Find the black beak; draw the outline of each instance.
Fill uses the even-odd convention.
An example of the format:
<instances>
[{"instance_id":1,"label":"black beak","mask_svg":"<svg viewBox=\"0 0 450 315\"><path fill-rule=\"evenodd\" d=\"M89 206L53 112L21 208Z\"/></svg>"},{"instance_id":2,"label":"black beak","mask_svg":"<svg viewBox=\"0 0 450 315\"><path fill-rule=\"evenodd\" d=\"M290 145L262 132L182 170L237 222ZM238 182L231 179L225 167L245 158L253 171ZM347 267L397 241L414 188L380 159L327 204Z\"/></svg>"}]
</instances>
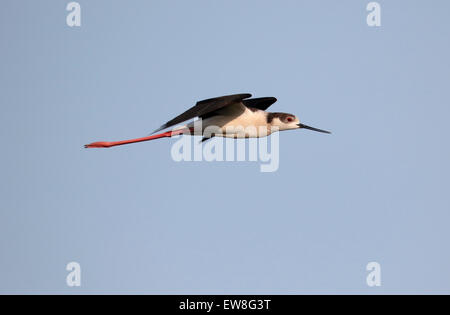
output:
<instances>
[{"instance_id":1,"label":"black beak","mask_svg":"<svg viewBox=\"0 0 450 315\"><path fill-rule=\"evenodd\" d=\"M312 130L318 132L324 133L331 134L331 132L324 130L319 129L305 125L305 124L300 123L297 125L301 128Z\"/></svg>"}]
</instances>

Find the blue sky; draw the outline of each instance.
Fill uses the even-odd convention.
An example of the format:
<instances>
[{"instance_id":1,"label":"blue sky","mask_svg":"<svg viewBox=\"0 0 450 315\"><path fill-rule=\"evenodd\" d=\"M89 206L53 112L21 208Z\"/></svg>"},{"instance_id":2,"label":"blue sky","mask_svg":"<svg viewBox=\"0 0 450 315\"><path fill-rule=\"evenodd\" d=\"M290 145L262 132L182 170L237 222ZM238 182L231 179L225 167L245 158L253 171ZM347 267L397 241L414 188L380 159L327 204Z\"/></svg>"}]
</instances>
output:
<instances>
[{"instance_id":1,"label":"blue sky","mask_svg":"<svg viewBox=\"0 0 450 315\"><path fill-rule=\"evenodd\" d=\"M309 293L450 293L449 223L450 219L448 121L450 113L450 39L449 1L378 1L381 6L381 27L366 26L366 1L105 1L81 1L81 27L67 27L65 5L70 1L4 1L0 10L1 62L0 170L0 292L7 293L61 292L66 293L294 294ZM98 140L116 140L143 136L203 98L243 92L279 98L271 110L295 113L306 124L333 131L330 136L304 130L280 133L280 166L277 172L261 173L256 162L173 162L170 153L174 138L102 150L84 150L83 144ZM66 264L72 261L81 263L82 286L74 288L66 286ZM368 288L366 264L372 261L381 263L382 286Z\"/></svg>"}]
</instances>

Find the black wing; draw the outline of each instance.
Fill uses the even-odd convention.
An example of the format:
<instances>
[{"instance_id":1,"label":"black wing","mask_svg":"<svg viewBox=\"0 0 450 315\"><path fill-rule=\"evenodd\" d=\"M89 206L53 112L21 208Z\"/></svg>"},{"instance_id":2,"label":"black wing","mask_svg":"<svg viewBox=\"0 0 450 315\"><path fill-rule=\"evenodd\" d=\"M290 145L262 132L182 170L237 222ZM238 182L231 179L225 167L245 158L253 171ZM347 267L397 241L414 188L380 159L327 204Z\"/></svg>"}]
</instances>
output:
<instances>
[{"instance_id":1,"label":"black wing","mask_svg":"<svg viewBox=\"0 0 450 315\"><path fill-rule=\"evenodd\" d=\"M251 99L243 100L243 104L247 107L254 108L262 110L265 110L278 100L274 97L263 97L261 98L255 98Z\"/></svg>"},{"instance_id":2,"label":"black wing","mask_svg":"<svg viewBox=\"0 0 450 315\"><path fill-rule=\"evenodd\" d=\"M190 119L197 117L201 117L207 114L219 109L235 103L240 102L247 98L251 97L251 94L236 94L234 95L230 95L213 98L200 101L196 103L196 105L186 111L173 119L169 121L153 132L154 133L159 131L173 126Z\"/></svg>"}]
</instances>

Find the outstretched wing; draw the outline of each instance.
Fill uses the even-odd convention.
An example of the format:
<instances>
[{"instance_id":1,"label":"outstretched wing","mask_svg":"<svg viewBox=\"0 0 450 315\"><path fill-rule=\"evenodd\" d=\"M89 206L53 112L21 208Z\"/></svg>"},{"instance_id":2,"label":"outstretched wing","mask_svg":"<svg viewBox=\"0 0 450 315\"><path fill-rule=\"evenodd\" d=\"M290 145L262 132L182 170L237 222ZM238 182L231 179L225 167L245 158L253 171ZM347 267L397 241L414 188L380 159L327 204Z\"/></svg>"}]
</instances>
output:
<instances>
[{"instance_id":1,"label":"outstretched wing","mask_svg":"<svg viewBox=\"0 0 450 315\"><path fill-rule=\"evenodd\" d=\"M259 109L261 110L265 110L271 106L271 105L277 101L278 100L274 97L263 97L261 98L256 98L243 100L243 103L246 107Z\"/></svg>"},{"instance_id":2,"label":"outstretched wing","mask_svg":"<svg viewBox=\"0 0 450 315\"><path fill-rule=\"evenodd\" d=\"M173 126L190 119L197 117L201 117L206 115L212 112L230 105L241 102L245 99L251 97L251 94L236 94L234 95L230 95L213 98L200 101L194 106L183 113L169 121L153 132L154 133L159 131Z\"/></svg>"}]
</instances>

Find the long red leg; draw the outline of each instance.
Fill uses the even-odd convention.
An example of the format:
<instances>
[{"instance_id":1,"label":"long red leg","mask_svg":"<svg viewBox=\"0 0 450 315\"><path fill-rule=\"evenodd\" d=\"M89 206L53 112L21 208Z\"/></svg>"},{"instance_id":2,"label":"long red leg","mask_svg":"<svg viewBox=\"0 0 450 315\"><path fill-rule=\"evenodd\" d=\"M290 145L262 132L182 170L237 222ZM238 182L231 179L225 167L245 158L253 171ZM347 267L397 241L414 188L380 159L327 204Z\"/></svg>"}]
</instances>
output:
<instances>
[{"instance_id":1,"label":"long red leg","mask_svg":"<svg viewBox=\"0 0 450 315\"><path fill-rule=\"evenodd\" d=\"M181 130L170 131L163 133L155 135L139 138L119 141L109 142L96 142L88 144L83 147L87 148L107 148L115 146L127 144L153 140L166 137L170 137L178 135L185 133L190 131L187 129L179 129Z\"/></svg>"}]
</instances>

